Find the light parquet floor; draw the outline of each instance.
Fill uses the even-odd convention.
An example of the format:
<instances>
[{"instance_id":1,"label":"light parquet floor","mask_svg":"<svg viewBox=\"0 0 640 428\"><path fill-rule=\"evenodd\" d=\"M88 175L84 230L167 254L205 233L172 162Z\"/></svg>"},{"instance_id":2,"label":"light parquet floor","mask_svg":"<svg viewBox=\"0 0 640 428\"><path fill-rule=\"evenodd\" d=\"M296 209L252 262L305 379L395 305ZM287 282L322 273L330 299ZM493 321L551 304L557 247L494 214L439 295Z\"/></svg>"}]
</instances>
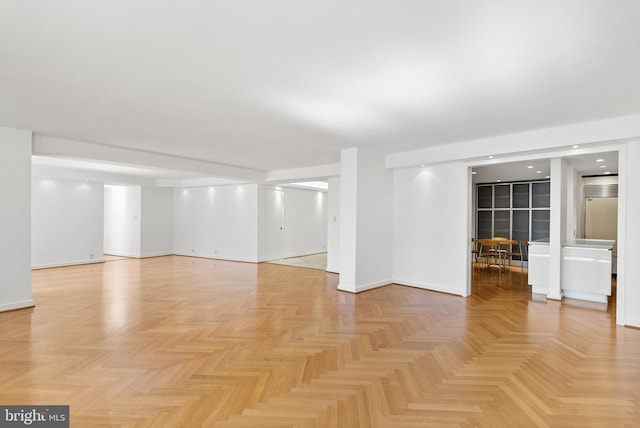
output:
<instances>
[{"instance_id":1,"label":"light parquet floor","mask_svg":"<svg viewBox=\"0 0 640 428\"><path fill-rule=\"evenodd\" d=\"M305 256L295 257L270 261L265 263L271 263L283 265L302 267L318 269L326 270L327 266L327 252L323 253L315 254Z\"/></svg>"},{"instance_id":2,"label":"light parquet floor","mask_svg":"<svg viewBox=\"0 0 640 428\"><path fill-rule=\"evenodd\" d=\"M0 314L0 404L70 404L73 427L510 427L631 427L640 424L640 330L615 326L612 307L592 307L531 299L530 290L518 269L501 275L487 271L477 272L471 297L465 298L394 285L354 295L336 290L338 276L318 270L267 264L253 264L174 256L33 271L35 308Z\"/></svg>"}]
</instances>

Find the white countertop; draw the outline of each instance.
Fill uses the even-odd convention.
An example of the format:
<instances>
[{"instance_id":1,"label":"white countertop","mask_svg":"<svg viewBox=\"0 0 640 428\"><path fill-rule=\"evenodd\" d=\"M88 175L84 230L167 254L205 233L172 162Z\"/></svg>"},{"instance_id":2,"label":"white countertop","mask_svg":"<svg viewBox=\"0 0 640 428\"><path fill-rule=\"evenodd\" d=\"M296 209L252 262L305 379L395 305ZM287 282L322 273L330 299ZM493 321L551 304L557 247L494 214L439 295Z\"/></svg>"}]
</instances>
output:
<instances>
[{"instance_id":1,"label":"white countertop","mask_svg":"<svg viewBox=\"0 0 640 428\"><path fill-rule=\"evenodd\" d=\"M599 249L612 249L615 244L615 240L588 239L575 239L563 243L562 246L565 247L594 248ZM529 245L533 245L548 246L549 242L548 238L544 239L529 242Z\"/></svg>"},{"instance_id":2,"label":"white countertop","mask_svg":"<svg viewBox=\"0 0 640 428\"><path fill-rule=\"evenodd\" d=\"M607 249L612 250L615 244L615 240L590 239L576 239L571 241L563 243L563 247L579 247L590 248Z\"/></svg>"}]
</instances>

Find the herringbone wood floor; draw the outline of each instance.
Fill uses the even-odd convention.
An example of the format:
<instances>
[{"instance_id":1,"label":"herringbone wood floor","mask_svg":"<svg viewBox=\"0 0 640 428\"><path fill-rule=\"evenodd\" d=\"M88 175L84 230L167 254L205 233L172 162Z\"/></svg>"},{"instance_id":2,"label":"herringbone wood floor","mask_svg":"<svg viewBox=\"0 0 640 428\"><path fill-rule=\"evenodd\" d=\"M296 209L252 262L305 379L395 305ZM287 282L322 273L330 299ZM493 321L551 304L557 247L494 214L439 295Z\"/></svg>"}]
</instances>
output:
<instances>
[{"instance_id":1,"label":"herringbone wood floor","mask_svg":"<svg viewBox=\"0 0 640 428\"><path fill-rule=\"evenodd\" d=\"M640 330L615 326L612 308L535 300L517 268L510 273L478 272L470 299L393 285L355 295L336 291L337 276L317 270L267 264L251 264L172 256L140 260L119 260L102 264L42 270L33 272L34 296L38 307L0 314L0 404L70 404L72 427L414 427L445 426L476 427L531 427L639 426L640 422Z\"/></svg>"}]
</instances>

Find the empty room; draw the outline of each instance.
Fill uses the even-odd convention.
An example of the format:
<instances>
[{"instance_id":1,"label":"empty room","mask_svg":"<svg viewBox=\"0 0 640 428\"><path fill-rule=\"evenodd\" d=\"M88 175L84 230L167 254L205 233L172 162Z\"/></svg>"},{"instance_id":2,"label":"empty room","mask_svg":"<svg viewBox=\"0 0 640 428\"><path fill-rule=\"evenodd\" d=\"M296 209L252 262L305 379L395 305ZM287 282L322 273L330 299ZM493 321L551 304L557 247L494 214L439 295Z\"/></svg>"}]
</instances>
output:
<instances>
[{"instance_id":1,"label":"empty room","mask_svg":"<svg viewBox=\"0 0 640 428\"><path fill-rule=\"evenodd\" d=\"M632 0L339 2L335 1L87 2L64 0L53 2L2 2L0 12L0 426L145 427L634 427L640 417L640 196L640 3Z\"/></svg>"}]
</instances>

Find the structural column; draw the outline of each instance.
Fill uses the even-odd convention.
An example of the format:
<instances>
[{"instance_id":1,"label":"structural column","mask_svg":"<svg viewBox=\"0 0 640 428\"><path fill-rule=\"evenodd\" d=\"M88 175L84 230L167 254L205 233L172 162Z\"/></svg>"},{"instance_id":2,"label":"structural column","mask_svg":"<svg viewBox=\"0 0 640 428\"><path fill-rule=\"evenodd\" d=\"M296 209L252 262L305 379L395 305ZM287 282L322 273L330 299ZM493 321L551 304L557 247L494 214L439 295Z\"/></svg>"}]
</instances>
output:
<instances>
[{"instance_id":1,"label":"structural column","mask_svg":"<svg viewBox=\"0 0 640 428\"><path fill-rule=\"evenodd\" d=\"M549 285L547 298L555 300L562 300L562 286L561 282L562 274L562 244L566 240L567 232L567 169L566 160L561 158L552 158L550 166L551 173L550 192L550 208L549 263Z\"/></svg>"},{"instance_id":2,"label":"structural column","mask_svg":"<svg viewBox=\"0 0 640 428\"><path fill-rule=\"evenodd\" d=\"M32 137L31 132L7 128L0 128L0 198L1 202L0 217L0 311L4 311L33 306L31 290L31 167Z\"/></svg>"},{"instance_id":3,"label":"structural column","mask_svg":"<svg viewBox=\"0 0 640 428\"><path fill-rule=\"evenodd\" d=\"M371 148L351 148L342 151L341 157L340 222L340 277L338 289L351 292L358 292L392 283L393 255L393 173L385 167L385 153Z\"/></svg>"}]
</instances>

